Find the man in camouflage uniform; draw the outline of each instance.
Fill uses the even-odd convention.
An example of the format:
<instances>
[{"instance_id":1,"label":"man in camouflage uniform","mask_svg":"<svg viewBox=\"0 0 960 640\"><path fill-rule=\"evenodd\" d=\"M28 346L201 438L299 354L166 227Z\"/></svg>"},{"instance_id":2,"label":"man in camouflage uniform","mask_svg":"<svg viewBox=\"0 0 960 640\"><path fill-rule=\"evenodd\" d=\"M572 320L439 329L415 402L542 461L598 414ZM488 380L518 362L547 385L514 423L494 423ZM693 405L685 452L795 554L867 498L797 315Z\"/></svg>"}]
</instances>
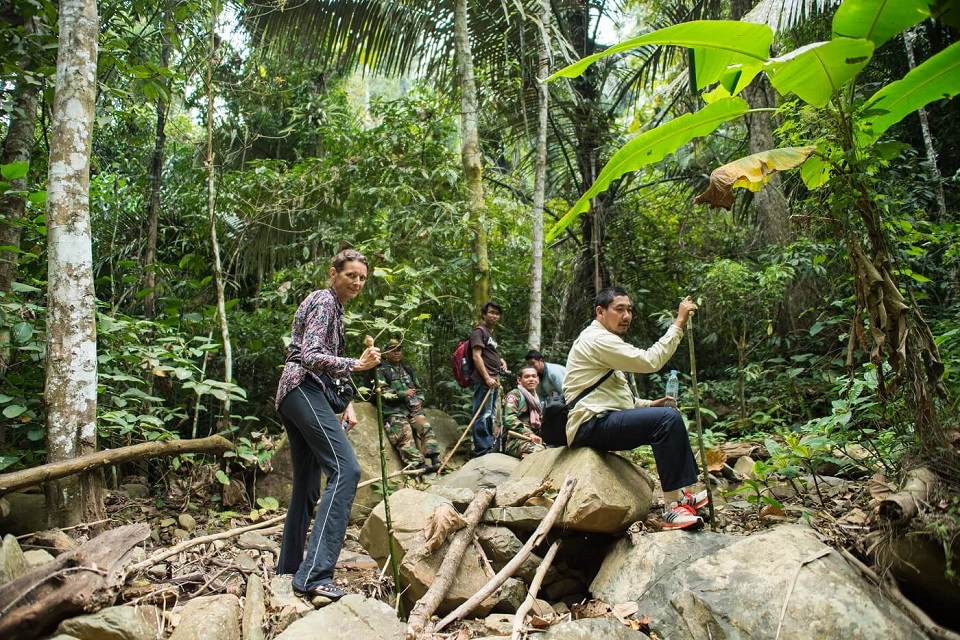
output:
<instances>
[{"instance_id":1,"label":"man in camouflage uniform","mask_svg":"<svg viewBox=\"0 0 960 640\"><path fill-rule=\"evenodd\" d=\"M525 365L519 370L517 381L518 387L506 394L502 425L506 428L504 443L504 453L521 459L532 453L545 449L539 433L540 415L542 408L536 390L540 380L537 370L531 365ZM519 439L510 432L520 435Z\"/></svg>"},{"instance_id":2,"label":"man in camouflage uniform","mask_svg":"<svg viewBox=\"0 0 960 640\"><path fill-rule=\"evenodd\" d=\"M403 351L399 340L391 339L384 352L385 360L379 367L379 375L383 396L384 429L389 440L397 450L405 466L433 472L440 468L439 447L432 428L423 412L423 391L413 370L403 362ZM424 461L429 458L429 465Z\"/></svg>"}]
</instances>

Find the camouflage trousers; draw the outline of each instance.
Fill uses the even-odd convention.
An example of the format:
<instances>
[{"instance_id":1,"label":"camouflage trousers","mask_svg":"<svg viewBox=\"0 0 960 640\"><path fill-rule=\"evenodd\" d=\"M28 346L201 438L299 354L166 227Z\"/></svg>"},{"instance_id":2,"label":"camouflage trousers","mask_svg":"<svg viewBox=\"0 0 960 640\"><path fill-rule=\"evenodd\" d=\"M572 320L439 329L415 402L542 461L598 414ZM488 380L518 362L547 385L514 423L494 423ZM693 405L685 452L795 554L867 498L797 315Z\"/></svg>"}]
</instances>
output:
<instances>
[{"instance_id":1,"label":"camouflage trousers","mask_svg":"<svg viewBox=\"0 0 960 640\"><path fill-rule=\"evenodd\" d=\"M425 415L419 412L414 413L409 412L384 416L384 429L388 439L398 452L404 465L419 466L424 463L424 456L428 457L439 453L439 447L433 430Z\"/></svg>"},{"instance_id":2,"label":"camouflage trousers","mask_svg":"<svg viewBox=\"0 0 960 640\"><path fill-rule=\"evenodd\" d=\"M508 435L505 442L504 453L513 457L522 459L528 455L544 449L545 447L539 444L515 438Z\"/></svg>"}]
</instances>

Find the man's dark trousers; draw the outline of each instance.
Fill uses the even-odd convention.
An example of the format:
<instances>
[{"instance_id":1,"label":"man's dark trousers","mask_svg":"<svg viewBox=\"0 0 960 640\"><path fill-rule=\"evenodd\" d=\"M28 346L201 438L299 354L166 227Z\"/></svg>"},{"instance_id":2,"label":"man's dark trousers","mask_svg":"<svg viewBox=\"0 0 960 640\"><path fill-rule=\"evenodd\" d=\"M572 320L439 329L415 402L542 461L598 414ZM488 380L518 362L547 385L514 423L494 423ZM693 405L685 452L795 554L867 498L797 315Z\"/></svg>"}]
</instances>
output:
<instances>
[{"instance_id":1,"label":"man's dark trousers","mask_svg":"<svg viewBox=\"0 0 960 640\"><path fill-rule=\"evenodd\" d=\"M474 422L472 433L474 445L474 456L484 455L493 451L494 443L493 429L494 425L494 412L499 390L498 385L492 388L481 382L473 385L474 392L473 415L475 415L489 389L490 394L481 412Z\"/></svg>"},{"instance_id":2,"label":"man's dark trousers","mask_svg":"<svg viewBox=\"0 0 960 640\"><path fill-rule=\"evenodd\" d=\"M683 419L679 411L673 408L648 407L602 413L580 426L573 442L572 447L589 447L606 451L618 451L629 450L642 445L652 445L662 490L669 491L696 484L698 472Z\"/></svg>"}]
</instances>

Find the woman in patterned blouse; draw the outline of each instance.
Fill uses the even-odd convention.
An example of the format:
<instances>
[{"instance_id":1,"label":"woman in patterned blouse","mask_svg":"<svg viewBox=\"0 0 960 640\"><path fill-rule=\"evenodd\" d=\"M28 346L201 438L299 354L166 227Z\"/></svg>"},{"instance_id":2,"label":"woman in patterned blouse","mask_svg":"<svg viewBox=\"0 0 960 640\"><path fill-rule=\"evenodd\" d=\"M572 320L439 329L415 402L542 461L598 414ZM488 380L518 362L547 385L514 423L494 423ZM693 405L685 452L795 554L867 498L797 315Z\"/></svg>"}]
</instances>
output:
<instances>
[{"instance_id":1,"label":"woman in patterned blouse","mask_svg":"<svg viewBox=\"0 0 960 640\"><path fill-rule=\"evenodd\" d=\"M380 364L380 351L375 347L368 347L359 358L344 357L343 304L359 295L367 279L368 261L360 252L345 249L335 257L329 270L328 288L312 292L301 303L293 319L288 355L276 395L276 407L288 436L293 472L292 494L285 522L277 574L294 574L293 587L296 592L311 598L318 596L336 599L346 594L333 581L333 573L343 542L360 474L358 461L346 433L357 421L352 403L344 410L342 423L326 400L318 374L326 374L333 378L348 378L352 372L368 370ZM316 510L316 516L305 554L304 542L312 508L320 496L320 471L327 477L326 488Z\"/></svg>"}]
</instances>

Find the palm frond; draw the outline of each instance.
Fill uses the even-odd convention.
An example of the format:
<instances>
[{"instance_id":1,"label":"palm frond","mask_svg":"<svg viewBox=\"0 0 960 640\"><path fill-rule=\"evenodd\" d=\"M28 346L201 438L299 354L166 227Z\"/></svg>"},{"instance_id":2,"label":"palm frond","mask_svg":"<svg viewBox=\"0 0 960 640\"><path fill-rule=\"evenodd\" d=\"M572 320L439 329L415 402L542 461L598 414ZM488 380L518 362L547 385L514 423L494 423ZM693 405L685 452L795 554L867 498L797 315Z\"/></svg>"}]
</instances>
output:
<instances>
[{"instance_id":1,"label":"palm frond","mask_svg":"<svg viewBox=\"0 0 960 640\"><path fill-rule=\"evenodd\" d=\"M840 0L760 0L756 6L743 17L742 21L760 24L767 24L775 32L780 33L793 28L805 21L831 10L840 4Z\"/></svg>"}]
</instances>

